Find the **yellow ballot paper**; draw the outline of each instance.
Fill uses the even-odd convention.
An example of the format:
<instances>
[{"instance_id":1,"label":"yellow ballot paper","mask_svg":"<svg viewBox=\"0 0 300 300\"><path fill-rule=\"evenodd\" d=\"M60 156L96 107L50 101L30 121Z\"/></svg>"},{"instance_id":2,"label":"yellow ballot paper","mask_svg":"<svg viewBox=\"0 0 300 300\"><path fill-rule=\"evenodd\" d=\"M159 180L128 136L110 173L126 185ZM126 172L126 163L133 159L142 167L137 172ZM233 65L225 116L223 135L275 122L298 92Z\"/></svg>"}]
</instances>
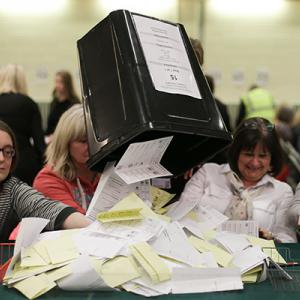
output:
<instances>
[{"instance_id":1,"label":"yellow ballot paper","mask_svg":"<svg viewBox=\"0 0 300 300\"><path fill-rule=\"evenodd\" d=\"M227 252L219 247L212 244L207 241L202 240L193 236L189 236L189 240L194 247L199 251L202 252L212 252L213 255L218 264L224 267L228 266L230 262L232 259L232 255L231 255Z\"/></svg>"},{"instance_id":2,"label":"yellow ballot paper","mask_svg":"<svg viewBox=\"0 0 300 300\"><path fill-rule=\"evenodd\" d=\"M112 208L108 211L125 210L137 209L141 209L140 213L144 218L148 218L157 219L158 217L144 202L143 200L138 197L135 193L131 192L124 198L120 201Z\"/></svg>"},{"instance_id":3,"label":"yellow ballot paper","mask_svg":"<svg viewBox=\"0 0 300 300\"><path fill-rule=\"evenodd\" d=\"M70 236L63 236L56 239L46 241L45 245L52 264L56 264L68 261L76 258L80 255L75 244Z\"/></svg>"},{"instance_id":4,"label":"yellow ballot paper","mask_svg":"<svg viewBox=\"0 0 300 300\"><path fill-rule=\"evenodd\" d=\"M148 243L144 242L140 242L129 247L134 257L140 264L144 269L150 277L153 282L156 283L163 281L169 280L171 278L171 274L169 269L165 263L158 255L149 245Z\"/></svg>"},{"instance_id":5,"label":"yellow ballot paper","mask_svg":"<svg viewBox=\"0 0 300 300\"><path fill-rule=\"evenodd\" d=\"M247 238L251 244L255 246L256 245L262 248L262 251L267 255L273 259L276 263L280 263L285 264L286 262L285 260L277 250L275 244L273 240L268 240L252 236L247 236Z\"/></svg>"},{"instance_id":6,"label":"yellow ballot paper","mask_svg":"<svg viewBox=\"0 0 300 300\"><path fill-rule=\"evenodd\" d=\"M175 195L176 194L171 194L163 190L153 186L150 187L150 191L152 202L152 209L153 207L154 211L158 211L159 210L169 202Z\"/></svg>"},{"instance_id":7,"label":"yellow ballot paper","mask_svg":"<svg viewBox=\"0 0 300 300\"><path fill-rule=\"evenodd\" d=\"M45 240L41 240L32 246L43 260L48 264L52 263L51 262L50 258L48 254L46 246L46 242Z\"/></svg>"},{"instance_id":8,"label":"yellow ballot paper","mask_svg":"<svg viewBox=\"0 0 300 300\"><path fill-rule=\"evenodd\" d=\"M33 299L45 293L51 289L56 286L55 282L51 281L45 274L41 274L37 276L33 276L19 282L13 285L13 287L20 291L23 294L29 299Z\"/></svg>"},{"instance_id":9,"label":"yellow ballot paper","mask_svg":"<svg viewBox=\"0 0 300 300\"><path fill-rule=\"evenodd\" d=\"M29 267L40 266L44 266L48 264L38 253L34 248L35 247L29 246L31 247L23 248L21 250L21 261L20 266L23 267Z\"/></svg>"},{"instance_id":10,"label":"yellow ballot paper","mask_svg":"<svg viewBox=\"0 0 300 300\"><path fill-rule=\"evenodd\" d=\"M45 273L50 280L55 281L56 281L69 275L73 272L72 271L69 265L67 265L47 272Z\"/></svg>"},{"instance_id":11,"label":"yellow ballot paper","mask_svg":"<svg viewBox=\"0 0 300 300\"><path fill-rule=\"evenodd\" d=\"M117 210L100 212L97 216L97 220L102 222L102 223L119 221L136 220L143 219L143 217L140 212L141 212L142 208L134 208L136 209Z\"/></svg>"},{"instance_id":12,"label":"yellow ballot paper","mask_svg":"<svg viewBox=\"0 0 300 300\"><path fill-rule=\"evenodd\" d=\"M121 285L133 279L140 277L137 266L136 265L132 258L119 256L112 259L102 264L101 269L100 275L107 285L111 287L116 287Z\"/></svg>"}]
</instances>

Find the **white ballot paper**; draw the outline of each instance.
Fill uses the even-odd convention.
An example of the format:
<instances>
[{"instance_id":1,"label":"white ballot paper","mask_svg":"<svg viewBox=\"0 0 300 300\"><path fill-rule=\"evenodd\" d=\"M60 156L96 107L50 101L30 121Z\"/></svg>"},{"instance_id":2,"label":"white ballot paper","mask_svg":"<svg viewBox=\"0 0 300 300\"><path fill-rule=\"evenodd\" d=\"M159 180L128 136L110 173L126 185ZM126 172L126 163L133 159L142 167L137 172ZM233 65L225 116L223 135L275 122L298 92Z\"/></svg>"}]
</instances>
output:
<instances>
[{"instance_id":1,"label":"white ballot paper","mask_svg":"<svg viewBox=\"0 0 300 300\"><path fill-rule=\"evenodd\" d=\"M159 163L162 157L170 143L173 137L164 137L166 138L157 139L145 142L135 143L129 145L126 151L120 160L115 169L115 173L121 177L127 184L131 184L137 182L157 177L169 176L173 175Z\"/></svg>"},{"instance_id":2,"label":"white ballot paper","mask_svg":"<svg viewBox=\"0 0 300 300\"><path fill-rule=\"evenodd\" d=\"M89 257L87 256L81 256L69 265L72 269L72 273L66 277L63 278L57 281L58 286L62 289L67 290L77 291L88 290L114 290L107 286L107 285L99 275L93 267Z\"/></svg>"},{"instance_id":3,"label":"white ballot paper","mask_svg":"<svg viewBox=\"0 0 300 300\"><path fill-rule=\"evenodd\" d=\"M235 253L231 262L230 265L240 268L242 274L246 272L263 263L264 261L268 256L263 252L259 246L252 246L254 247L249 247L244 250L240 252Z\"/></svg>"},{"instance_id":4,"label":"white ballot paper","mask_svg":"<svg viewBox=\"0 0 300 300\"><path fill-rule=\"evenodd\" d=\"M155 89L161 91L169 93L187 95L196 98L201 99L201 97L195 78L182 38L179 28L175 25L141 16L133 15L133 17L145 57L146 61Z\"/></svg>"},{"instance_id":5,"label":"white ballot paper","mask_svg":"<svg viewBox=\"0 0 300 300\"><path fill-rule=\"evenodd\" d=\"M246 235L231 233L233 232L218 232L215 237L214 239L222 245L228 252L232 254L238 252L239 252L251 246L251 244L248 240Z\"/></svg>"},{"instance_id":6,"label":"white ballot paper","mask_svg":"<svg viewBox=\"0 0 300 300\"><path fill-rule=\"evenodd\" d=\"M215 260L207 261L206 255L198 252L189 242L184 232L178 222L172 222L174 223L167 224L166 227L158 237L149 244L156 250L156 252L160 255L171 258L176 260L187 264L191 266L197 266L218 267Z\"/></svg>"},{"instance_id":7,"label":"white ballot paper","mask_svg":"<svg viewBox=\"0 0 300 300\"><path fill-rule=\"evenodd\" d=\"M223 223L219 226L218 225L217 231L228 231L240 234L250 235L253 236L258 237L258 232L259 230L257 222L252 220L231 220Z\"/></svg>"},{"instance_id":8,"label":"white ballot paper","mask_svg":"<svg viewBox=\"0 0 300 300\"><path fill-rule=\"evenodd\" d=\"M210 292L232 290L236 290L243 289L243 285L239 268L194 268L174 268L172 274L172 293L175 294L193 293Z\"/></svg>"},{"instance_id":9,"label":"white ballot paper","mask_svg":"<svg viewBox=\"0 0 300 300\"><path fill-rule=\"evenodd\" d=\"M95 232L91 232L87 230L74 235L73 240L74 240L78 250L82 255L90 255L99 258L103 259L108 258L112 258L117 255L127 242L125 239L110 236Z\"/></svg>"},{"instance_id":10,"label":"white ballot paper","mask_svg":"<svg viewBox=\"0 0 300 300\"><path fill-rule=\"evenodd\" d=\"M21 250L21 248L25 248L31 245L38 237L40 233L45 227L49 222L49 220L47 219L40 218L36 218L30 217L32 218L24 218L21 220L20 227L15 245L14 250L14 255L18 254Z\"/></svg>"},{"instance_id":11,"label":"white ballot paper","mask_svg":"<svg viewBox=\"0 0 300 300\"><path fill-rule=\"evenodd\" d=\"M114 172L115 168L114 166L115 162L109 162L106 166L102 174L96 190L90 204L88 209L86 215L92 221L96 220L97 215L99 212L106 211L110 210L114 205L128 195L129 193L134 192L149 206L151 206L150 195L150 180L145 180L131 184L127 184Z\"/></svg>"}]
</instances>

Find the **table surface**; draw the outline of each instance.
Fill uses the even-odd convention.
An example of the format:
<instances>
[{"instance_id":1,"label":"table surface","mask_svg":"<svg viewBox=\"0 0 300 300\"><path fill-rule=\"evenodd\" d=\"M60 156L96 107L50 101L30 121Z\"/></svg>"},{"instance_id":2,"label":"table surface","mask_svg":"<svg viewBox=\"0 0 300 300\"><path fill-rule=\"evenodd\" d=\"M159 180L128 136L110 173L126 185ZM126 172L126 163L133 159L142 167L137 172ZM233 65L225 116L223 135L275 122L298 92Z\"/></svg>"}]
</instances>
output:
<instances>
[{"instance_id":1,"label":"table surface","mask_svg":"<svg viewBox=\"0 0 300 300\"><path fill-rule=\"evenodd\" d=\"M299 284L293 283L293 288L289 288L289 282L280 282L284 284L280 288L278 285L274 286L269 279L261 283L249 284L244 284L244 290L208 293L188 294L176 295L172 294L155 297L155 299L164 300L170 299L171 300L190 300L194 299L209 300L253 300L264 299L264 300L272 298L272 300L300 299L300 267L292 267L287 269L291 275L295 274L299 280ZM75 292L63 291L58 289L54 289L38 298L39 299L57 300L92 299L106 298L108 300L127 299L125 300L145 299L145 297L125 292L119 292L115 291L111 292ZM277 246L280 252L285 256L288 248L290 252L290 258L291 260L300 262L300 244L281 244ZM25 300L24 296L14 289L8 289L7 287L0 285L0 299L2 300L6 299L15 300Z\"/></svg>"}]
</instances>

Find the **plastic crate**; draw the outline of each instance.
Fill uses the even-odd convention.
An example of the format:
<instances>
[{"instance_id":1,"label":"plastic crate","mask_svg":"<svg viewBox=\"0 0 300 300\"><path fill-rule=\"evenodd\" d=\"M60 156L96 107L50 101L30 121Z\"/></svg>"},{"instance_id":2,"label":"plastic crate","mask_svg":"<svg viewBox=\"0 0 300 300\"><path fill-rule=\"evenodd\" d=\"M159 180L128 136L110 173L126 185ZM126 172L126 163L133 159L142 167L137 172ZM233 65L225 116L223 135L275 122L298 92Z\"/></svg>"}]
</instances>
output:
<instances>
[{"instance_id":1,"label":"plastic crate","mask_svg":"<svg viewBox=\"0 0 300 300\"><path fill-rule=\"evenodd\" d=\"M13 256L14 247L14 243L0 243L0 281L1 283L5 274L9 264L12 256Z\"/></svg>"}]
</instances>

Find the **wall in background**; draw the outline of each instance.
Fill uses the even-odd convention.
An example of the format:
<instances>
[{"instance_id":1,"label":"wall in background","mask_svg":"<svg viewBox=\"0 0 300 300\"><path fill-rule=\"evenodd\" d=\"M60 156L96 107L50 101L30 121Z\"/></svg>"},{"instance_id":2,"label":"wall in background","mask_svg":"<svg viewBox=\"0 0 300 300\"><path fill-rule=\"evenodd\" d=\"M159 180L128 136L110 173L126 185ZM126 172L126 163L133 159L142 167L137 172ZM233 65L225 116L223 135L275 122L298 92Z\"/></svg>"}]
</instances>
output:
<instances>
[{"instance_id":1,"label":"wall in background","mask_svg":"<svg viewBox=\"0 0 300 300\"><path fill-rule=\"evenodd\" d=\"M300 104L299 84L300 80L300 17L300 1L282 0L280 9L272 13L262 4L278 2L275 0L261 0L257 5L258 11L249 14L250 9L246 6L248 14L229 6L237 2L252 3L257 0L188 0L84 0L0 0L0 65L12 62L24 65L28 78L30 95L38 102L50 102L54 73L60 69L69 69L75 77L78 94L80 90L76 42L81 37L112 10L118 8L128 8L132 10L183 24L190 36L201 38L205 52L205 59L204 70L212 74L217 80L216 93L218 97L228 104L237 104L241 95L248 89L249 85L257 81L266 85L273 93L277 102L286 100L294 104ZM41 2L53 4L45 11L36 11ZM229 10L220 10L222 1ZM7 9L8 2L15 5L12 10ZM22 1L27 5L21 8Z\"/></svg>"}]
</instances>

